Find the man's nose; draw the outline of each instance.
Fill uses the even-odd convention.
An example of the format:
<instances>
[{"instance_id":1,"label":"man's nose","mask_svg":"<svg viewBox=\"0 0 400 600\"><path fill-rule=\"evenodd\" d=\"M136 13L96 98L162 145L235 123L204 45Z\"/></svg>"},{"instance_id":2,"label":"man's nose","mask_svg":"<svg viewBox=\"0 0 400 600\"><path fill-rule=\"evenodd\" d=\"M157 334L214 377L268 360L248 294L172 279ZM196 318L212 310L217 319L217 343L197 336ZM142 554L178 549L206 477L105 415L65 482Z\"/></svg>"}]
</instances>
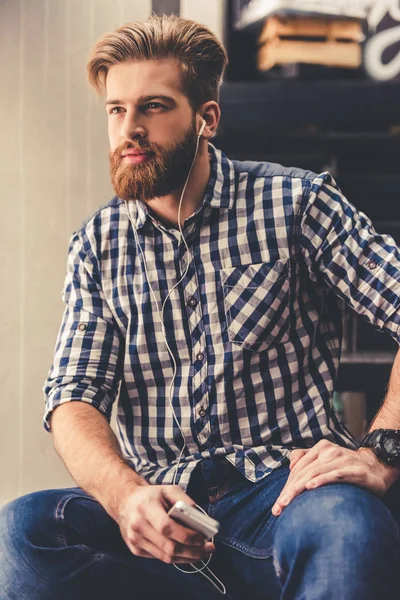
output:
<instances>
[{"instance_id":1,"label":"man's nose","mask_svg":"<svg viewBox=\"0 0 400 600\"><path fill-rule=\"evenodd\" d=\"M129 116L127 113L123 122L121 130L121 137L130 141L140 138L146 137L147 134L146 129L143 124L138 117L133 115Z\"/></svg>"}]
</instances>

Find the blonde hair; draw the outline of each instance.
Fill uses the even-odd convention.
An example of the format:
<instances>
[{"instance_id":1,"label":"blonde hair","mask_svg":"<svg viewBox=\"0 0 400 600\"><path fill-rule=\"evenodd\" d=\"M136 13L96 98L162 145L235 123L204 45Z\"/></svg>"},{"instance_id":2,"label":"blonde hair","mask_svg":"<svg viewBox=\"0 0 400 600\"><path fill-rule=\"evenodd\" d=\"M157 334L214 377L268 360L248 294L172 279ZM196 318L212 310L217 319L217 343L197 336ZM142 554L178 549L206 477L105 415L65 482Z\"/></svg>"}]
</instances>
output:
<instances>
[{"instance_id":1,"label":"blonde hair","mask_svg":"<svg viewBox=\"0 0 400 600\"><path fill-rule=\"evenodd\" d=\"M105 93L105 86L108 69L115 64L131 60L146 60L172 58L178 62L182 75L182 91L188 98L193 109L197 110L200 105L209 100L219 101L219 87L228 59L224 47L207 27L196 22L173 15L153 15L143 22L130 22L120 27L113 32L103 35L96 44L89 58L87 66L87 76L89 82L99 94Z\"/></svg>"}]
</instances>

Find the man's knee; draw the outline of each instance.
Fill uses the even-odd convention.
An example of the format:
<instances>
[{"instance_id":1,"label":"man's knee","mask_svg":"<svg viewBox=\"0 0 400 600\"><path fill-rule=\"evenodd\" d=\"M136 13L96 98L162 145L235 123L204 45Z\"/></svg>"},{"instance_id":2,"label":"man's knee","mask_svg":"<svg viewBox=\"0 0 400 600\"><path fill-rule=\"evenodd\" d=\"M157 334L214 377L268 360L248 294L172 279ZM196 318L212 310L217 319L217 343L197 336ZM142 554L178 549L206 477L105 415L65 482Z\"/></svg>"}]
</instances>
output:
<instances>
[{"instance_id":1,"label":"man's knee","mask_svg":"<svg viewBox=\"0 0 400 600\"><path fill-rule=\"evenodd\" d=\"M389 552L399 544L399 533L397 525L390 512L380 499L368 491L349 484L332 484L310 491L305 491L293 500L280 515L275 538L275 547L278 554L285 550L298 551L303 548L313 552L330 548L332 553L336 550L341 553L358 553L361 549L365 556L366 548L371 555Z\"/></svg>"},{"instance_id":2,"label":"man's knee","mask_svg":"<svg viewBox=\"0 0 400 600\"><path fill-rule=\"evenodd\" d=\"M57 503L57 498L60 494L60 490L44 490L25 495L17 498L9 502L0 509L0 517L1 539L8 543L17 546L21 552L25 547L30 545L37 546L55 544L50 541L54 536L55 532L54 507Z\"/></svg>"},{"instance_id":3,"label":"man's knee","mask_svg":"<svg viewBox=\"0 0 400 600\"><path fill-rule=\"evenodd\" d=\"M279 516L274 539L274 564L283 592L281 597L332 597L332 589L335 596L344 600L358 598L381 598L387 600L400 597L400 580L399 575L400 553L399 531L396 522L388 509L381 500L370 492L349 484L334 484L304 492L294 499Z\"/></svg>"},{"instance_id":4,"label":"man's knee","mask_svg":"<svg viewBox=\"0 0 400 600\"><path fill-rule=\"evenodd\" d=\"M18 598L22 596L22 592L27 593L32 600L50 598L55 597L55 585L62 585L62 581L67 579L68 564L64 564L58 555L59 547L64 545L62 541L63 532L57 517L58 509L63 503L74 491L67 489L35 491L34 492L17 498L9 502L0 509L0 580L1 598ZM61 598L62 594L57 592L57 597Z\"/></svg>"},{"instance_id":5,"label":"man's knee","mask_svg":"<svg viewBox=\"0 0 400 600\"><path fill-rule=\"evenodd\" d=\"M34 508L35 499L31 498L32 494L19 497L9 502L0 509L0 529L1 533L2 547L6 552L15 546L21 549L25 544L25 540L32 537L31 530L38 526Z\"/></svg>"},{"instance_id":6,"label":"man's knee","mask_svg":"<svg viewBox=\"0 0 400 600\"><path fill-rule=\"evenodd\" d=\"M46 524L42 524L36 507L40 506L41 498L40 494L34 493L19 497L9 502L0 509L0 580L1 598L19 598L24 590L29 593L32 600L45 596L41 595L43 590L33 563L33 549L38 542L45 544L45 540L40 540L40 531L46 531Z\"/></svg>"}]
</instances>

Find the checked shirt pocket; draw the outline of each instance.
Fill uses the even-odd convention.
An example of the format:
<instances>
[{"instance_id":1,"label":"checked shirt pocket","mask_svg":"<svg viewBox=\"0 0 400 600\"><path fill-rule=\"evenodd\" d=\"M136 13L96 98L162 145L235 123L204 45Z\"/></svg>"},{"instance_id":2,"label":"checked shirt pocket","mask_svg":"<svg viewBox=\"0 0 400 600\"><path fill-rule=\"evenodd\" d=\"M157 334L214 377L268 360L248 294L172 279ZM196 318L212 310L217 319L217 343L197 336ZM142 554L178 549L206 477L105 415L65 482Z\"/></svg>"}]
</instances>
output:
<instances>
[{"instance_id":1,"label":"checked shirt pocket","mask_svg":"<svg viewBox=\"0 0 400 600\"><path fill-rule=\"evenodd\" d=\"M290 290L289 265L288 259L283 259L274 262L245 265L222 269L220 273L224 299L224 306L228 329L228 337L231 342L251 351L259 352L267 348L273 343L282 343L289 340L290 316L289 294Z\"/></svg>"}]
</instances>

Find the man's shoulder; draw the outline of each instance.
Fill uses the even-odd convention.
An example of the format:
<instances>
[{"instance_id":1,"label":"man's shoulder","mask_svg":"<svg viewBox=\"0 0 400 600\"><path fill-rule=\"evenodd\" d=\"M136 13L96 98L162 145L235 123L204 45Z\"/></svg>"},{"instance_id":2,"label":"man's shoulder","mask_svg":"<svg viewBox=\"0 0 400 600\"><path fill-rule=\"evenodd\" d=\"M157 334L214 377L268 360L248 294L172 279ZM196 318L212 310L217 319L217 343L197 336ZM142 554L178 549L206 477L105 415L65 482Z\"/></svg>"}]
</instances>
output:
<instances>
[{"instance_id":1,"label":"man's shoulder","mask_svg":"<svg viewBox=\"0 0 400 600\"><path fill-rule=\"evenodd\" d=\"M115 195L113 198L96 209L96 211L89 216L81 223L80 230L86 229L88 225L94 223L97 219L102 217L106 212L109 219L111 215L120 211L120 207L125 202Z\"/></svg>"},{"instance_id":2,"label":"man's shoulder","mask_svg":"<svg viewBox=\"0 0 400 600\"><path fill-rule=\"evenodd\" d=\"M286 166L276 163L265 161L260 161L246 160L240 161L231 159L235 172L240 173L245 173L255 176L253 177L270 178L278 177L289 178L295 178L310 181L314 180L317 176L315 172L297 167Z\"/></svg>"}]
</instances>

